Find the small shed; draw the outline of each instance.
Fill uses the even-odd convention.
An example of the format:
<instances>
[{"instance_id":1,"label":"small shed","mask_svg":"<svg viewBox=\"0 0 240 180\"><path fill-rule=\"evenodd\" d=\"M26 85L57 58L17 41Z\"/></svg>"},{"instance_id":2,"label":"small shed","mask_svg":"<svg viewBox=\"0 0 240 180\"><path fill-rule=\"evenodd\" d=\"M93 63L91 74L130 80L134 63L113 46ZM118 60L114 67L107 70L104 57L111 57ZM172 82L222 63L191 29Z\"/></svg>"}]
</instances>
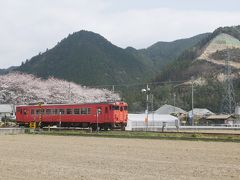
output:
<instances>
[{"instance_id":1,"label":"small shed","mask_svg":"<svg viewBox=\"0 0 240 180\"><path fill-rule=\"evenodd\" d=\"M218 115L211 115L201 120L201 124L210 125L214 125L229 124L234 124L235 120L235 118L231 115L227 115L222 114Z\"/></svg>"}]
</instances>

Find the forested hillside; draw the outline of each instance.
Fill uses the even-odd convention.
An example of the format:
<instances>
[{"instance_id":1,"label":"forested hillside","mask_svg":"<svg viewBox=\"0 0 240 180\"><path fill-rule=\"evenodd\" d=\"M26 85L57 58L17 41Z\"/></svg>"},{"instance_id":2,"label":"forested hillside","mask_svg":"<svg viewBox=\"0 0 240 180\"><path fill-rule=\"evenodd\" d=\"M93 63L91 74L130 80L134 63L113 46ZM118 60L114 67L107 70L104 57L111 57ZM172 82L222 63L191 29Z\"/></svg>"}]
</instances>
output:
<instances>
[{"instance_id":1,"label":"forested hillside","mask_svg":"<svg viewBox=\"0 0 240 180\"><path fill-rule=\"evenodd\" d=\"M184 39L180 39L175 41L169 42L163 42L161 41L156 43L149 47L148 48L139 50L139 54L140 53L144 55L150 59L155 63L155 67L162 69L166 66L165 65L173 61L174 60L186 50L194 46L204 39L210 35L210 33L205 33L203 34L197 35L193 37Z\"/></svg>"},{"instance_id":2,"label":"forested hillside","mask_svg":"<svg viewBox=\"0 0 240 180\"><path fill-rule=\"evenodd\" d=\"M221 112L221 106L225 91L224 82L226 78L224 74L226 70L225 60L229 58L229 64L232 70L232 78L234 86L235 100L239 103L240 85L239 77L240 67L240 40L240 26L236 26L234 27L225 27L216 29L213 33L209 35L194 46L186 50L175 60L166 66L164 70L152 81L157 82L161 81L176 82L166 86L155 86L154 89L155 93L159 95L157 102L173 103L173 94L177 94L176 104L181 107L187 109L191 109L191 78L195 79L194 80L195 107L204 107L216 112ZM162 91L168 87L168 91ZM158 94L161 90L162 95Z\"/></svg>"},{"instance_id":3,"label":"forested hillside","mask_svg":"<svg viewBox=\"0 0 240 180\"><path fill-rule=\"evenodd\" d=\"M133 55L125 50L114 45L98 34L86 31L80 31L70 35L59 43L53 48L26 61L18 68L16 70L37 75L37 76L46 78L50 76L75 82L84 85L92 85L115 84L138 82L148 79L154 75L150 65L141 61Z\"/></svg>"},{"instance_id":4,"label":"forested hillside","mask_svg":"<svg viewBox=\"0 0 240 180\"><path fill-rule=\"evenodd\" d=\"M239 74L240 62L239 58L240 46L240 25L233 27L225 27L216 29L213 33L207 33L198 35L191 38L178 40L171 42L158 42L148 48L139 50L130 47L123 49L116 46L98 34L87 31L81 31L71 34L60 42L53 48L30 59L25 61L15 70L37 75L44 78L51 76L85 85L104 87L110 89L115 85L115 91L119 92L124 101L128 102L131 111L143 111L146 105L145 96L139 92L143 88L149 83L151 88L151 92L155 98L154 106L158 107L164 103L173 104L173 94L176 94L176 105L187 110L191 109L191 93L190 91L191 77L194 77L195 95L195 107L206 107L215 112L219 111L224 90L224 85L223 87L226 55L230 51L230 63L234 76L236 95L240 94L238 78Z\"/></svg>"}]
</instances>

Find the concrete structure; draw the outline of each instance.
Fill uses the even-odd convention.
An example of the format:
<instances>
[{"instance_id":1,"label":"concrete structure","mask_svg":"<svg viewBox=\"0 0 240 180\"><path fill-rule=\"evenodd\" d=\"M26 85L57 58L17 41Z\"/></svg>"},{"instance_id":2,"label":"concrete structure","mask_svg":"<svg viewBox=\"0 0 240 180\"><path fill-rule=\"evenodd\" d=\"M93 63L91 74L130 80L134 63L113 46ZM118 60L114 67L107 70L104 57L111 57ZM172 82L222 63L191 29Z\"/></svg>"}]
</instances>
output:
<instances>
[{"instance_id":1,"label":"concrete structure","mask_svg":"<svg viewBox=\"0 0 240 180\"><path fill-rule=\"evenodd\" d=\"M10 118L11 118L11 119L15 117L15 109L14 105L10 104L0 104L0 120L5 117Z\"/></svg>"},{"instance_id":2,"label":"concrete structure","mask_svg":"<svg viewBox=\"0 0 240 180\"><path fill-rule=\"evenodd\" d=\"M0 128L0 135L4 135L15 134L21 134L25 133L25 129L21 128Z\"/></svg>"}]
</instances>

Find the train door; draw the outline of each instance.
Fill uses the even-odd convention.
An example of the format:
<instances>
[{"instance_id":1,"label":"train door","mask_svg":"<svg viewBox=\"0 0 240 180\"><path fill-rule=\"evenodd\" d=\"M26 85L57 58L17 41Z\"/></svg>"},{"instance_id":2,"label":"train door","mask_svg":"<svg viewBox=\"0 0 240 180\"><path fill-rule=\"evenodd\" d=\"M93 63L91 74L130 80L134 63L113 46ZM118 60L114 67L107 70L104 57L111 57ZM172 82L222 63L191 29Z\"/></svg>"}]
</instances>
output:
<instances>
[{"instance_id":1,"label":"train door","mask_svg":"<svg viewBox=\"0 0 240 180\"><path fill-rule=\"evenodd\" d=\"M16 119L18 122L23 121L23 108L21 107L17 107L16 110Z\"/></svg>"},{"instance_id":2,"label":"train door","mask_svg":"<svg viewBox=\"0 0 240 180\"><path fill-rule=\"evenodd\" d=\"M97 107L97 113L96 111L97 117L97 123L102 123L103 121L103 114L102 107Z\"/></svg>"},{"instance_id":3,"label":"train door","mask_svg":"<svg viewBox=\"0 0 240 180\"><path fill-rule=\"evenodd\" d=\"M110 110L108 106L105 106L104 109L104 122L109 122L109 118L110 120L109 115L110 111L109 113Z\"/></svg>"},{"instance_id":4,"label":"train door","mask_svg":"<svg viewBox=\"0 0 240 180\"><path fill-rule=\"evenodd\" d=\"M122 122L124 119L124 107L121 105L119 108L120 112L119 114L120 116L119 118Z\"/></svg>"}]
</instances>

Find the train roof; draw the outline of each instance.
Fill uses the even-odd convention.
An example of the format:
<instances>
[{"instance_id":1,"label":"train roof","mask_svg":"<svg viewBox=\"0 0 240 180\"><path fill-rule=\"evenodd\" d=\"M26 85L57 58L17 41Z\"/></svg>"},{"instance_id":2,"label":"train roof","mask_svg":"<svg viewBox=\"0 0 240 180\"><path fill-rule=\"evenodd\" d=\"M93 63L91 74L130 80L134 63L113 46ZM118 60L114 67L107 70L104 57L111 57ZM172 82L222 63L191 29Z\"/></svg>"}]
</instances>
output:
<instances>
[{"instance_id":1,"label":"train roof","mask_svg":"<svg viewBox=\"0 0 240 180\"><path fill-rule=\"evenodd\" d=\"M68 104L49 104L41 103L41 106L59 106L74 105L87 105L102 104L114 104L112 105L117 104L119 104L124 103L122 104L127 104L126 102L120 101L116 101L114 102L100 102L96 103L98 102L94 103L84 103ZM39 106L39 103L33 103L35 104L21 105L15 105L18 107L35 106Z\"/></svg>"}]
</instances>

